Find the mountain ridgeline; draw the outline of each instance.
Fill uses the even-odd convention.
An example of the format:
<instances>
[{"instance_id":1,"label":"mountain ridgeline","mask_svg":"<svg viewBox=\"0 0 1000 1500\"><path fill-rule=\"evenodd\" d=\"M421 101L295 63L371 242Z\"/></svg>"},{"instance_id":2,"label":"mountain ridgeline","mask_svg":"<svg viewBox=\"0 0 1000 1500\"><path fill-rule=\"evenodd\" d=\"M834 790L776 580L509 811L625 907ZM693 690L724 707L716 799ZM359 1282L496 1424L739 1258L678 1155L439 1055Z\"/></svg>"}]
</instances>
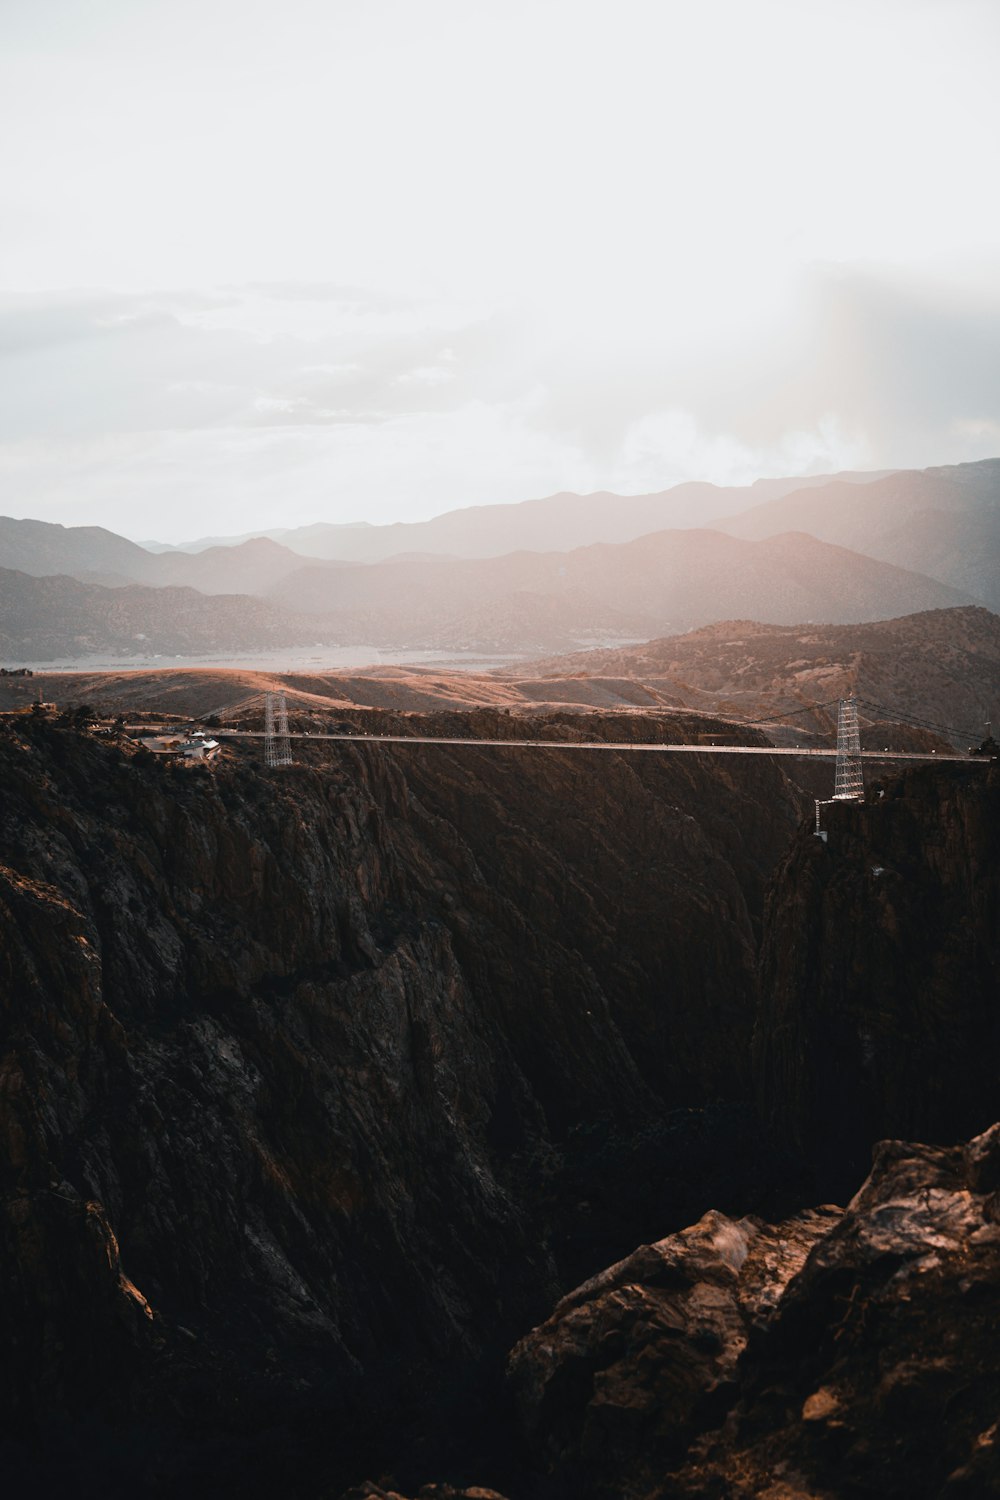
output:
<instances>
[{"instance_id":1,"label":"mountain ridgeline","mask_svg":"<svg viewBox=\"0 0 1000 1500\"><path fill-rule=\"evenodd\" d=\"M887 475L859 488L835 478L815 488L773 497L756 507L718 523L721 528L736 536L761 539L791 530L805 530L818 538L930 575L975 595L992 609L1000 610L1000 460L994 460Z\"/></svg>"},{"instance_id":2,"label":"mountain ridgeline","mask_svg":"<svg viewBox=\"0 0 1000 1500\"><path fill-rule=\"evenodd\" d=\"M14 573L0 574L0 644L11 657L35 660L97 652L204 650L214 652L322 642L455 651L571 648L585 638L642 638L694 627L719 618L774 618L777 623L795 623L811 612L818 618L845 621L965 604L969 596L932 581L813 540L805 535L748 543L705 530L660 534L618 547L599 545L568 554L518 554L484 561L400 560L363 567L331 563L296 571L265 599L242 595L202 595L191 589L110 588Z\"/></svg>"},{"instance_id":3,"label":"mountain ridgeline","mask_svg":"<svg viewBox=\"0 0 1000 1500\"><path fill-rule=\"evenodd\" d=\"M532 655L683 632L725 619L762 619L779 625L858 622L924 610L972 604L1000 608L1000 464L999 460L944 469L761 482L742 491L688 484L651 496L561 495L517 505L467 508L425 522L383 526L312 527L191 550L150 551L98 527L67 528L37 521L0 518L0 625L0 653L23 661L92 655L210 654L318 644L455 653L471 650ZM203 615L189 593L193 589L215 601ZM134 628L145 613L150 629Z\"/></svg>"}]
</instances>

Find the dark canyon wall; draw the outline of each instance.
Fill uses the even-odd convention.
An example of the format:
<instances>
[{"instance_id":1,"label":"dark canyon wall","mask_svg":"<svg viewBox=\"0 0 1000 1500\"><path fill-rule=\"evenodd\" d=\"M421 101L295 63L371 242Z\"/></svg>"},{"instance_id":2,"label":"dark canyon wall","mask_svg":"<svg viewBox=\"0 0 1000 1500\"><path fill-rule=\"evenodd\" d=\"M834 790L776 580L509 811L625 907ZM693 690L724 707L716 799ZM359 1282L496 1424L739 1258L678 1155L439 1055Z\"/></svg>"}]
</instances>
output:
<instances>
[{"instance_id":1,"label":"dark canyon wall","mask_svg":"<svg viewBox=\"0 0 1000 1500\"><path fill-rule=\"evenodd\" d=\"M796 1146L816 1163L827 1191L850 1191L867 1169L872 1141L888 1137L951 1143L982 1130L1000 1116L1000 777L996 766L909 769L862 805L823 808L826 843L803 828L787 856L770 895L760 969L760 1008L753 1048L761 1105L778 1139Z\"/></svg>"},{"instance_id":2,"label":"dark canyon wall","mask_svg":"<svg viewBox=\"0 0 1000 1500\"><path fill-rule=\"evenodd\" d=\"M167 1493L233 1482L245 1493L305 1493L325 1464L333 1480L347 1474L387 1412L418 1401L422 1383L538 1321L558 1288L545 1205L529 1187L578 1124L601 1116L632 1127L660 1108L736 1097L747 1088L755 945L766 877L793 829L797 799L778 770L759 760L706 764L685 758L371 747L310 752L314 762L271 774L239 751L217 773L177 772L67 730L29 724L0 733L0 1174L0 1246L8 1287L0 1309L0 1380L10 1473L34 1435L79 1494L81 1472L97 1473L105 1493Z\"/></svg>"}]
</instances>

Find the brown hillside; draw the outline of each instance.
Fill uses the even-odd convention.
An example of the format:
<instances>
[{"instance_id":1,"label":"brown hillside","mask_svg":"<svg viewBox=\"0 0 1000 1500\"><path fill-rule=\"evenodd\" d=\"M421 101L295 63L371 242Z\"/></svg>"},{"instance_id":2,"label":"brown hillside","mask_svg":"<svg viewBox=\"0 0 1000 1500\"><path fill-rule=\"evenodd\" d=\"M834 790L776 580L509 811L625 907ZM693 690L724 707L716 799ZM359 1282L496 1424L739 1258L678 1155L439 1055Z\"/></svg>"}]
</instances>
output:
<instances>
[{"instance_id":1,"label":"brown hillside","mask_svg":"<svg viewBox=\"0 0 1000 1500\"><path fill-rule=\"evenodd\" d=\"M895 619L848 626L776 626L736 620L633 647L586 652L531 665L539 697L560 690L571 673L582 686L615 678L630 679L661 702L742 716L787 714L845 696L851 691L889 711L883 717L899 713L959 729L955 743L982 736L984 719L1000 713L1000 617L980 607L928 611ZM814 727L828 727L830 716L817 714L812 720ZM519 669L521 691L527 693L527 668Z\"/></svg>"}]
</instances>

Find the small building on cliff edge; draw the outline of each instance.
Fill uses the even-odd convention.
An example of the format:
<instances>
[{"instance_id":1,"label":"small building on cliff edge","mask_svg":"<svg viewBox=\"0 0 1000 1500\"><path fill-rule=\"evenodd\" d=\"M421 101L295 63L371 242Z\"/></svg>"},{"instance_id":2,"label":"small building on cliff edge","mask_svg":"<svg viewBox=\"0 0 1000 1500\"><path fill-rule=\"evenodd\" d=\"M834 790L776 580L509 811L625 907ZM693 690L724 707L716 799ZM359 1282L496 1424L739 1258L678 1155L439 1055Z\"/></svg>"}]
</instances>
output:
<instances>
[{"instance_id":1,"label":"small building on cliff edge","mask_svg":"<svg viewBox=\"0 0 1000 1500\"><path fill-rule=\"evenodd\" d=\"M207 763L215 760L221 752L221 745L219 741L209 738L202 731L196 731L188 736L180 735L139 736L136 742L143 748L158 756L189 764Z\"/></svg>"}]
</instances>

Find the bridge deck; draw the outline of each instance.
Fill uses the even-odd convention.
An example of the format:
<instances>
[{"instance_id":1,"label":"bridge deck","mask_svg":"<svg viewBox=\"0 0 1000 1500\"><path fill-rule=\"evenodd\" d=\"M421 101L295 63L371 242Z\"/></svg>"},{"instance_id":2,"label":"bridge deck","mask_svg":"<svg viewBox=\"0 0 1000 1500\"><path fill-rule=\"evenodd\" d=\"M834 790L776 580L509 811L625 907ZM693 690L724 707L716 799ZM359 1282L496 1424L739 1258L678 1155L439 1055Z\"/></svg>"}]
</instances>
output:
<instances>
[{"instance_id":1,"label":"bridge deck","mask_svg":"<svg viewBox=\"0 0 1000 1500\"><path fill-rule=\"evenodd\" d=\"M674 753L702 755L731 754L836 759L837 749L732 745L674 744L643 742L465 738L377 734L335 734L290 732L289 739L320 742L405 745L433 745L541 750ZM968 755L940 753L864 750L863 760L987 764ZM211 731L216 738L264 739L264 731L218 729Z\"/></svg>"}]
</instances>

